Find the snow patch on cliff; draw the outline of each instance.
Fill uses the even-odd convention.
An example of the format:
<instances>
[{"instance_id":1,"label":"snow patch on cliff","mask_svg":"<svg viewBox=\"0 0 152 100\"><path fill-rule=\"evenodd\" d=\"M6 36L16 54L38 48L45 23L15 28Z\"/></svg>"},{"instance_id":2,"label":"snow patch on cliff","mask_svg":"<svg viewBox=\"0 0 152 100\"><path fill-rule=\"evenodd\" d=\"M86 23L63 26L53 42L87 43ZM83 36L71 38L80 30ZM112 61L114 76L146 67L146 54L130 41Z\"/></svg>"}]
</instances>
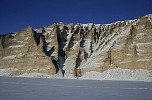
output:
<instances>
[{"instance_id":1,"label":"snow patch on cliff","mask_svg":"<svg viewBox=\"0 0 152 100\"><path fill-rule=\"evenodd\" d=\"M3 60L12 59L16 58L16 55L10 55L12 56L7 56L1 59Z\"/></svg>"},{"instance_id":2,"label":"snow patch on cliff","mask_svg":"<svg viewBox=\"0 0 152 100\"><path fill-rule=\"evenodd\" d=\"M0 76L10 76L11 73L18 70L19 69L13 68L9 68L5 69L0 69Z\"/></svg>"},{"instance_id":3,"label":"snow patch on cliff","mask_svg":"<svg viewBox=\"0 0 152 100\"><path fill-rule=\"evenodd\" d=\"M25 46L26 45L17 45L13 46L9 46L9 48L17 48Z\"/></svg>"}]
</instances>

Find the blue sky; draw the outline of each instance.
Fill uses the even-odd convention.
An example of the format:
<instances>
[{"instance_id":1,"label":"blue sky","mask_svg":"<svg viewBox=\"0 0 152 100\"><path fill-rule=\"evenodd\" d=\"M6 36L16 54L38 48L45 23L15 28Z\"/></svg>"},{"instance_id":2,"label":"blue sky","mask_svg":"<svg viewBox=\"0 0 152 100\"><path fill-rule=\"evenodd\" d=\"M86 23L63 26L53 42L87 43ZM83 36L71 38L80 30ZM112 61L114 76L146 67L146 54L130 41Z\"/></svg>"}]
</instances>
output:
<instances>
[{"instance_id":1,"label":"blue sky","mask_svg":"<svg viewBox=\"0 0 152 100\"><path fill-rule=\"evenodd\" d=\"M10 32L17 32L22 30L28 26L30 23L33 27L34 28L38 28L42 26L47 26L57 22L72 23L98 23L102 24L106 23L110 23L121 20L125 20L134 19L144 15L152 13L152 0L0 0L0 34L2 34Z\"/></svg>"}]
</instances>

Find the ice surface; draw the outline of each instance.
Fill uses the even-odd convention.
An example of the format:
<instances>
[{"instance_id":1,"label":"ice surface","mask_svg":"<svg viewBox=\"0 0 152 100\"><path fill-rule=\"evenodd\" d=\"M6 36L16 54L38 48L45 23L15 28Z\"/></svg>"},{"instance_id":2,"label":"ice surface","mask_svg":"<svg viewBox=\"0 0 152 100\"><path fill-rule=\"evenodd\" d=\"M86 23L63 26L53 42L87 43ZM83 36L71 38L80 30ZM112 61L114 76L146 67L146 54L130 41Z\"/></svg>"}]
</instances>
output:
<instances>
[{"instance_id":1,"label":"ice surface","mask_svg":"<svg viewBox=\"0 0 152 100\"><path fill-rule=\"evenodd\" d=\"M42 73L44 74L40 73L25 73L16 77L27 77L40 78L51 78L51 76L47 74Z\"/></svg>"},{"instance_id":2,"label":"ice surface","mask_svg":"<svg viewBox=\"0 0 152 100\"><path fill-rule=\"evenodd\" d=\"M152 42L149 42L145 43L136 43L136 44L138 48L143 47L147 47L152 46Z\"/></svg>"},{"instance_id":3,"label":"ice surface","mask_svg":"<svg viewBox=\"0 0 152 100\"><path fill-rule=\"evenodd\" d=\"M135 82L127 81L99 81L79 80L62 80L56 79L58 80L52 79L53 80L48 79L36 78L38 79L28 78L20 78L4 77L0 77L0 100L152 100L152 83L150 82L141 82L133 81Z\"/></svg>"}]
</instances>

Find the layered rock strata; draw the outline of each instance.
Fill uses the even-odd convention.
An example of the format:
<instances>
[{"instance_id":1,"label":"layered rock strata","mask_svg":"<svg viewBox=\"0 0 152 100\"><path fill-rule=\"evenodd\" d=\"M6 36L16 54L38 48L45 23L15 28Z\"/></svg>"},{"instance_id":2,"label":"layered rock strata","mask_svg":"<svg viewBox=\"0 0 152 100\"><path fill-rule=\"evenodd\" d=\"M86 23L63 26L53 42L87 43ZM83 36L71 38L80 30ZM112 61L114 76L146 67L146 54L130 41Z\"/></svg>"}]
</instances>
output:
<instances>
[{"instance_id":1,"label":"layered rock strata","mask_svg":"<svg viewBox=\"0 0 152 100\"><path fill-rule=\"evenodd\" d=\"M52 60L51 56L55 57L60 72L61 69L65 71L65 75L73 75L79 77L85 73L89 71L93 71L102 72L110 68L118 67L128 69L143 69L152 70L152 62L151 64L152 58L152 15L147 15L134 20L119 21L114 23L108 24L91 24L93 23L85 24L72 24L56 23L47 27L43 27L39 29L32 29L32 26L28 26L27 28L20 32L7 34L0 36L0 68L15 68L19 69L11 74L13 75L17 75L25 73L31 73L36 72L41 73L56 74L56 69L55 65Z\"/></svg>"}]
</instances>

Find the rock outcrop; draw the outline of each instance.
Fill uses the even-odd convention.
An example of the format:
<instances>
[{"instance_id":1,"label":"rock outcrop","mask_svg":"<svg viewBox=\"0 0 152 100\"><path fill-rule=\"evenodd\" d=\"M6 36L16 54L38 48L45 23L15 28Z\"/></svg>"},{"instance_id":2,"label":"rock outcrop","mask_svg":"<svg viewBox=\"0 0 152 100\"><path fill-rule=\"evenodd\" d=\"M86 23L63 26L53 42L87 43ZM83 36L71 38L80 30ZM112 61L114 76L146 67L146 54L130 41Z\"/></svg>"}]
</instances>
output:
<instances>
[{"instance_id":1,"label":"rock outcrop","mask_svg":"<svg viewBox=\"0 0 152 100\"><path fill-rule=\"evenodd\" d=\"M57 23L47 27L43 27L39 29L32 29L32 26L29 26L24 30L20 32L7 34L0 36L0 68L17 68L18 70L13 72L11 75L19 75L25 73L31 73L35 72L42 73L47 73L52 75L56 73L56 68L51 57L53 55L55 58L60 69L58 73L59 73L61 69L65 71L65 75L71 75L71 74L75 76L80 77L85 73L89 71L94 71L101 72L106 70L112 67L118 67L128 69L143 69L152 70L152 36L152 15L147 15L134 20L119 21L114 23L108 24L91 24L93 23L85 24L71 24Z\"/></svg>"}]
</instances>

